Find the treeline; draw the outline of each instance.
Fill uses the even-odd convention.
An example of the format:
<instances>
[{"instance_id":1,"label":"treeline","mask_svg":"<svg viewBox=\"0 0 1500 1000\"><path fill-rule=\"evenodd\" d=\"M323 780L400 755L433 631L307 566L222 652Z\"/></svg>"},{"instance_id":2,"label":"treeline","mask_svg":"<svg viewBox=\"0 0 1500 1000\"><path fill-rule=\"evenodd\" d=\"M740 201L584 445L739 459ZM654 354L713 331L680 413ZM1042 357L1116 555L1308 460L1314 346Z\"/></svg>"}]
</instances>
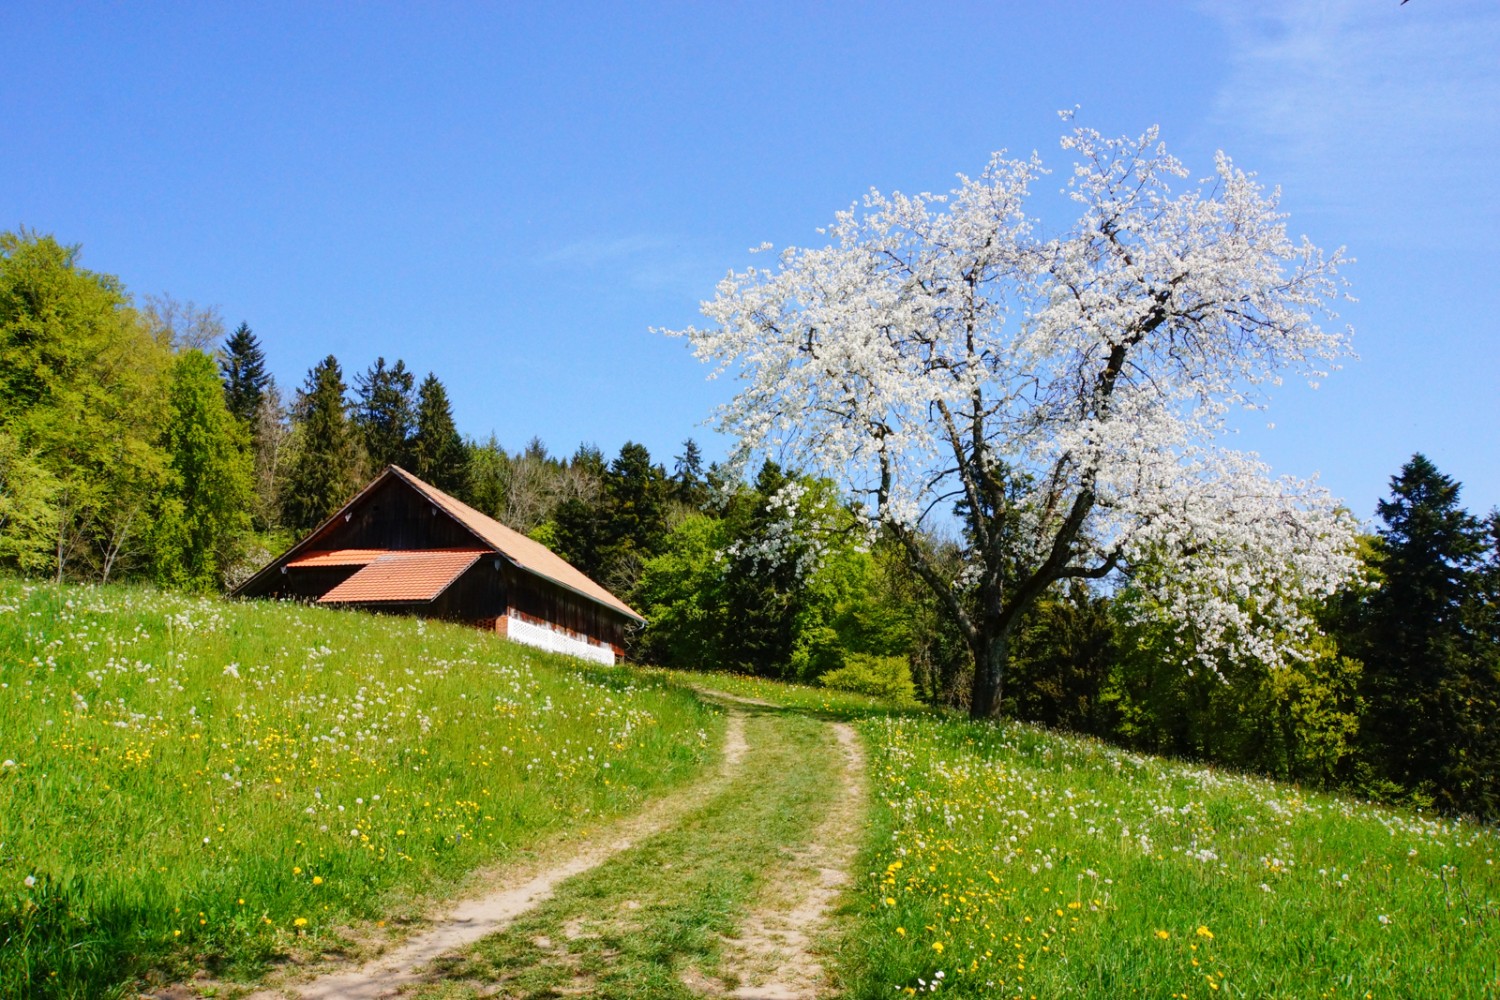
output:
<instances>
[{"instance_id":1,"label":"treeline","mask_svg":"<svg viewBox=\"0 0 1500 1000\"><path fill-rule=\"evenodd\" d=\"M394 463L551 548L639 610L650 624L631 638L631 658L667 666L738 671L962 708L973 661L958 632L892 540L871 536L829 485L766 462L750 482L732 479L688 439L667 465L633 442L609 458L589 444L561 457L536 438L517 450L460 435L441 379L379 357L351 379L330 355L287 397L271 377L259 340L245 324L226 337L217 313L162 297L136 304L114 277L81 269L77 250L24 231L0 235L0 563L23 572L78 579L140 578L200 592L231 586L332 513L383 466ZM1446 810L1500 817L1500 512L1478 519L1459 505L1459 486L1418 454L1395 476L1364 549L1365 581L1318 610L1323 630L1303 643L1305 657L1279 669L1200 656L1191 635L1150 607L1132 584L1153 568L1137 565L1112 589L1076 583L1045 595L1015 634L1004 707L1015 717L1136 747ZM952 538L919 538L934 559L963 564L962 525Z\"/></svg>"},{"instance_id":2,"label":"treeline","mask_svg":"<svg viewBox=\"0 0 1500 1000\"><path fill-rule=\"evenodd\" d=\"M1306 657L1281 668L1196 660L1191 639L1163 621L1142 625L1130 584L1109 595L1078 587L1047 597L1023 628L1008 701L1012 715L1100 737L1136 748L1222 764L1324 788L1341 788L1379 799L1500 818L1500 511L1477 519L1459 504L1460 486L1419 453L1392 478L1390 496L1378 505L1376 532L1362 540L1363 581L1320 609L1322 631L1305 642Z\"/></svg>"}]
</instances>

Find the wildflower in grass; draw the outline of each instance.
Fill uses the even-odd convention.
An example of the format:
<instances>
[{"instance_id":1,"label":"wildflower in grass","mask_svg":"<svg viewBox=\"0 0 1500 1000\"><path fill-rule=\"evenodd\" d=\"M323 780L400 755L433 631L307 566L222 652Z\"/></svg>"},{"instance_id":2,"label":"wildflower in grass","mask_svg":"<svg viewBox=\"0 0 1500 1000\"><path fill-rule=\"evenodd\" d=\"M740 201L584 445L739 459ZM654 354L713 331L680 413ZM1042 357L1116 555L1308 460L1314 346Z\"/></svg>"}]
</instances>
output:
<instances>
[{"instance_id":1,"label":"wildflower in grass","mask_svg":"<svg viewBox=\"0 0 1500 1000\"><path fill-rule=\"evenodd\" d=\"M1197 928L1196 933L1199 937L1203 937L1209 939L1213 939L1214 935L1206 926L1201 925Z\"/></svg>"},{"instance_id":2,"label":"wildflower in grass","mask_svg":"<svg viewBox=\"0 0 1500 1000\"><path fill-rule=\"evenodd\" d=\"M314 886L323 884L323 880L321 876L313 876L312 883Z\"/></svg>"},{"instance_id":3,"label":"wildflower in grass","mask_svg":"<svg viewBox=\"0 0 1500 1000\"><path fill-rule=\"evenodd\" d=\"M1155 931L1155 936L1159 939L1165 940L1170 938L1170 932L1163 929L1159 929Z\"/></svg>"},{"instance_id":4,"label":"wildflower in grass","mask_svg":"<svg viewBox=\"0 0 1500 1000\"><path fill-rule=\"evenodd\" d=\"M37 881L34 876L28 875L23 879L23 883L27 888L31 888L35 886Z\"/></svg>"},{"instance_id":5,"label":"wildflower in grass","mask_svg":"<svg viewBox=\"0 0 1500 1000\"><path fill-rule=\"evenodd\" d=\"M308 923L307 917L298 917L293 920L293 925L298 928L305 927Z\"/></svg>"},{"instance_id":6,"label":"wildflower in grass","mask_svg":"<svg viewBox=\"0 0 1500 1000\"><path fill-rule=\"evenodd\" d=\"M931 949L940 954L944 951L944 945L940 942L934 942Z\"/></svg>"}]
</instances>

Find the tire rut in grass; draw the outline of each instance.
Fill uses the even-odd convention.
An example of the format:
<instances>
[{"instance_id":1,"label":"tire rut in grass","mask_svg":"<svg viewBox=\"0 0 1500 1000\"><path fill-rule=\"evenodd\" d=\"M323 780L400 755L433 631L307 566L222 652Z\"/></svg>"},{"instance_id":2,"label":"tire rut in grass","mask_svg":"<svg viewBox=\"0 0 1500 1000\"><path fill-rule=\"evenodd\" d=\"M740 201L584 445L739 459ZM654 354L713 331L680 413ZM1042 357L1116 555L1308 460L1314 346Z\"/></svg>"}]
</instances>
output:
<instances>
[{"instance_id":1,"label":"tire rut in grass","mask_svg":"<svg viewBox=\"0 0 1500 1000\"><path fill-rule=\"evenodd\" d=\"M818 952L838 898L846 885L859 847L866 806L863 755L855 729L846 723L835 723L832 728L838 740L842 766L839 776L840 794L806 844L791 855L782 877L767 885L737 937L726 944L725 966L741 985L731 994L739 1000L798 1000L827 993L827 970Z\"/></svg>"},{"instance_id":2,"label":"tire rut in grass","mask_svg":"<svg viewBox=\"0 0 1500 1000\"><path fill-rule=\"evenodd\" d=\"M809 949L843 878L839 852L827 853L822 838L835 836L852 850L862 816L860 798L849 796L849 774L859 766L853 734L803 716L748 712L744 724L749 751L733 780L674 826L559 887L555 896L515 922L509 929L433 966L415 997L430 1000L499 996L518 1000L586 994L604 1000L648 997L678 1000L732 992L735 988L787 990L777 996L814 996L821 980L821 970ZM770 912L782 906L799 915L790 929ZM778 933L774 948L755 943ZM796 893L785 892L792 882L803 882ZM823 867L839 868L824 878Z\"/></svg>"},{"instance_id":3,"label":"tire rut in grass","mask_svg":"<svg viewBox=\"0 0 1500 1000\"><path fill-rule=\"evenodd\" d=\"M403 987L422 979L424 968L440 957L508 928L516 919L550 898L560 883L590 870L674 825L705 798L712 798L734 778L746 755L745 719L742 713L728 714L723 755L717 774L692 787L676 792L645 807L641 812L616 822L571 848L565 861L544 858L525 867L514 867L492 879L492 891L465 901L435 919L428 929L357 969L326 975L308 983L283 985L253 994L245 1000L281 1000L290 996L306 1000L372 1000L393 996Z\"/></svg>"}]
</instances>

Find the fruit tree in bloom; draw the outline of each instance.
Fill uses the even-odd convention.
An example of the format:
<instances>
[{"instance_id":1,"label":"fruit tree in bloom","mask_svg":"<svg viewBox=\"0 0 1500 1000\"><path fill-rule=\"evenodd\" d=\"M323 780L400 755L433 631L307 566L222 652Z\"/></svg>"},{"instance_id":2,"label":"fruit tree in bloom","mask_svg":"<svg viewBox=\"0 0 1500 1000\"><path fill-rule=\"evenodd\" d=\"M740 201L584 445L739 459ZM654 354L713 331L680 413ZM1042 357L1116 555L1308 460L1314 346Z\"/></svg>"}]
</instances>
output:
<instances>
[{"instance_id":1,"label":"fruit tree in bloom","mask_svg":"<svg viewBox=\"0 0 1500 1000\"><path fill-rule=\"evenodd\" d=\"M710 324L681 330L700 358L738 376L739 392L719 413L719 425L736 439L734 461L769 453L838 482L871 523L898 539L962 631L974 658L973 716L992 716L999 706L1012 628L1049 586L1070 578L1101 579L1125 574L1150 597L1141 605L1175 622L1200 655L1284 662L1307 636L1310 600L1328 594L1354 571L1353 522L1312 482L1272 478L1256 457L1221 446L1229 413L1266 404L1266 391L1290 374L1316 383L1348 350L1348 330L1323 328L1340 293L1342 255L1289 239L1275 198L1220 153L1213 176L1197 183L1151 132L1130 140L1075 127L1061 142L1076 160L1065 187L1079 213L1069 229L1052 236L1026 211L1031 187L1044 172L1038 159L992 158L980 177L964 177L947 196L869 193L861 206L838 214L822 247L784 249L775 265L727 275L703 310ZM955 515L963 527L963 571L954 577L923 543L922 528Z\"/></svg>"}]
</instances>

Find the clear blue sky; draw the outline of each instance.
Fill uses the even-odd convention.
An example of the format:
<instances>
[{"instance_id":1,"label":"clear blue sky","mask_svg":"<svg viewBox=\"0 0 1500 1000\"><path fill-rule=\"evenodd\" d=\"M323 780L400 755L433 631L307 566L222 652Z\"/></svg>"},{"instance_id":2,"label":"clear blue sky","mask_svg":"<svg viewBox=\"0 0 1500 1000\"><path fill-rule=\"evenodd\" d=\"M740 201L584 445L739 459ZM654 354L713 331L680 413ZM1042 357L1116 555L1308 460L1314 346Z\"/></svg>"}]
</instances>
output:
<instances>
[{"instance_id":1,"label":"clear blue sky","mask_svg":"<svg viewBox=\"0 0 1500 1000\"><path fill-rule=\"evenodd\" d=\"M1081 104L1083 121L1109 133L1134 133L1153 123L1200 177L1217 147L1283 190L1292 230L1354 254L1352 322L1360 357L1315 392L1289 386L1245 440L1282 473L1314 474L1368 519L1391 474L1417 449L1465 484L1465 503L1477 513L1500 503L1500 329L1494 297L1500 284L1500 5L1491 0L1258 0L1254 3L695 4L70 4L16 0L0 5L0 227L28 226L83 245L85 265L120 275L131 290L219 305L230 326L246 320L260 337L280 385L294 390L317 359L335 353L350 378L380 354L444 379L462 432L518 448L535 434L562 454L589 440L609 454L636 439L669 465L683 438L696 435L711 458L725 449L701 423L733 386L709 381L683 345L648 330L687 325L727 268L745 266L751 245L801 243L867 189L947 190L956 171L978 172L993 149L1040 153L1059 168L1057 109Z\"/></svg>"}]
</instances>

